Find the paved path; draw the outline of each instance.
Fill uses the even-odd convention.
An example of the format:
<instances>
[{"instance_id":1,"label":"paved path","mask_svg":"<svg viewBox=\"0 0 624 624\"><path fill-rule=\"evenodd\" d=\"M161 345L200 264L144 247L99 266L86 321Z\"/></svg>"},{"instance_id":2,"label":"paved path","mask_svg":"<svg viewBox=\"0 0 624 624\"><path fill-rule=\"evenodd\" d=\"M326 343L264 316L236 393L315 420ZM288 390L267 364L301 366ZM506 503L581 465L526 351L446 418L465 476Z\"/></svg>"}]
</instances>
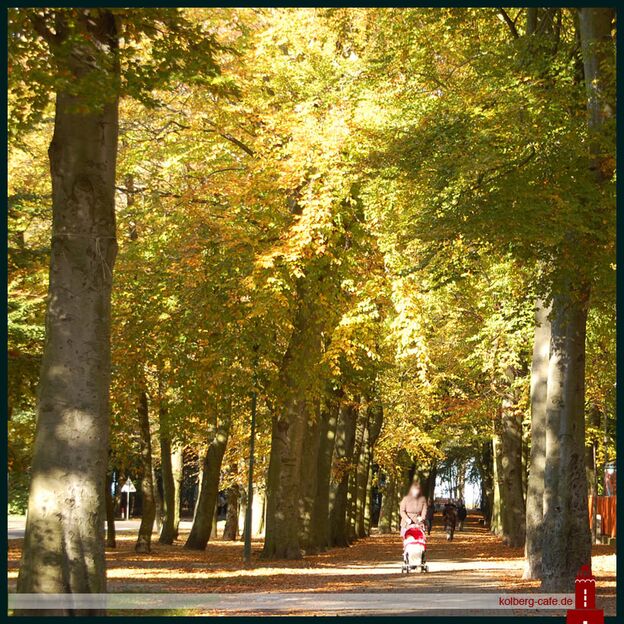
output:
<instances>
[{"instance_id":1,"label":"paved path","mask_svg":"<svg viewBox=\"0 0 624 624\"><path fill-rule=\"evenodd\" d=\"M8 516L8 540L24 538L25 524L25 516ZM134 518L128 520L115 520L115 527L117 532L137 532L140 524L140 519ZM180 524L181 531L190 531L192 522L188 520L183 520ZM157 533L156 528L153 534Z\"/></svg>"}]
</instances>

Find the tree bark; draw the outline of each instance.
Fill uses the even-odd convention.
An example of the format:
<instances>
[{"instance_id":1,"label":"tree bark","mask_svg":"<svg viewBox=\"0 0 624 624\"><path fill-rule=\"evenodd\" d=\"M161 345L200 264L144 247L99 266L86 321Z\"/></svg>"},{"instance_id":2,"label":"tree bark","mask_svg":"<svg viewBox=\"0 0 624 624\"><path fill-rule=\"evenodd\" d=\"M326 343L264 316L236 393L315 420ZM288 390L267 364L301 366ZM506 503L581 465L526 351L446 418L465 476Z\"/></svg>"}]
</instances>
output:
<instances>
[{"instance_id":1,"label":"tree bark","mask_svg":"<svg viewBox=\"0 0 624 624\"><path fill-rule=\"evenodd\" d=\"M349 542L347 519L347 511L349 478L352 467L358 409L352 402L343 402L340 408L334 451L334 457L332 470L335 476L336 487L334 499L330 514L330 545L335 546L347 546Z\"/></svg>"},{"instance_id":2,"label":"tree bark","mask_svg":"<svg viewBox=\"0 0 624 624\"><path fill-rule=\"evenodd\" d=\"M367 455L366 444L367 430L368 410L359 408L356 422L355 441L353 454L351 462L352 468L349 477L347 504L347 533L350 544L357 538L357 528L358 518L362 505L362 499L365 494L365 480L368 474ZM364 490L362 493L362 486Z\"/></svg>"},{"instance_id":3,"label":"tree bark","mask_svg":"<svg viewBox=\"0 0 624 624\"><path fill-rule=\"evenodd\" d=\"M172 544L177 539L180 516L180 490L183 466L182 447L178 444L172 444L171 436L166 405L161 397L159 408L160 441L161 457L161 471L162 475L164 518L158 542L165 544Z\"/></svg>"},{"instance_id":4,"label":"tree bark","mask_svg":"<svg viewBox=\"0 0 624 624\"><path fill-rule=\"evenodd\" d=\"M279 378L282 395L274 421L272 433L268 496L270 500L266 522L266 535L262 555L264 559L273 558L295 559L301 557L300 530L301 457L311 398L314 388L314 371L321 357L321 331L319 323L318 298L309 277L300 279L297 287L298 305L290 341L281 365Z\"/></svg>"},{"instance_id":5,"label":"tree bark","mask_svg":"<svg viewBox=\"0 0 624 624\"><path fill-rule=\"evenodd\" d=\"M34 444L27 520L17 589L18 593L100 593L106 591L104 520L109 424L110 348L110 304L113 267L117 250L114 202L118 125L118 33L112 12L100 8L83 26L85 37L69 43L57 56L55 44L49 44L59 71L71 77L63 83L81 86L88 80L101 78L112 85L108 96L97 109L88 104L92 95L79 88L71 94L60 90L56 96L54 131L49 153L52 187L52 234L45 342L40 373L36 436ZM36 615L94 614L94 611L69 610L35 611ZM101 59L104 70L88 60L92 58Z\"/></svg>"},{"instance_id":6,"label":"tree bark","mask_svg":"<svg viewBox=\"0 0 624 624\"><path fill-rule=\"evenodd\" d=\"M106 534L106 547L111 548L116 548L115 522L114 505L111 488L112 484L112 473L108 476L105 491L106 517L106 525L107 529Z\"/></svg>"},{"instance_id":7,"label":"tree bark","mask_svg":"<svg viewBox=\"0 0 624 624\"><path fill-rule=\"evenodd\" d=\"M591 564L591 536L589 526L587 491L587 477L584 465L585 339L591 276L576 276L574 282L569 276L558 279L553 298L551 348L548 385L545 476L543 565L542 588L548 591L570 591L580 566ZM581 8L579 12L579 26L586 91L591 168L598 186L611 178L613 168L610 150L612 141L605 143L602 132L613 111L608 82L613 74L610 70L613 54L611 28L614 11L609 8ZM591 242L571 231L567 239L568 250Z\"/></svg>"},{"instance_id":8,"label":"tree bark","mask_svg":"<svg viewBox=\"0 0 624 624\"><path fill-rule=\"evenodd\" d=\"M238 485L234 484L227 489L227 507L226 520L223 535L223 540L234 541L237 539L238 535L239 498L240 494Z\"/></svg>"},{"instance_id":9,"label":"tree bark","mask_svg":"<svg viewBox=\"0 0 624 624\"><path fill-rule=\"evenodd\" d=\"M501 445L499 437L497 433L495 433L492 440L492 444L493 484L492 509L491 511L490 530L496 535L501 535L503 531L501 509L501 499L500 484L499 467L502 463L501 454Z\"/></svg>"},{"instance_id":10,"label":"tree bark","mask_svg":"<svg viewBox=\"0 0 624 624\"><path fill-rule=\"evenodd\" d=\"M500 444L500 451L497 455L497 471L500 499L500 507L503 541L510 546L515 547L524 546L525 540L525 504L523 495L522 428L522 412L518 409L517 398L510 388L509 396L503 399L500 414L498 437ZM515 373L509 370L508 377L511 386L515 378Z\"/></svg>"},{"instance_id":11,"label":"tree bark","mask_svg":"<svg viewBox=\"0 0 624 624\"><path fill-rule=\"evenodd\" d=\"M387 475L383 493L382 492L381 510L379 522L379 527L380 533L385 534L392 532L393 511L395 506L396 496L396 477L392 473Z\"/></svg>"},{"instance_id":12,"label":"tree bark","mask_svg":"<svg viewBox=\"0 0 624 624\"><path fill-rule=\"evenodd\" d=\"M330 399L321 411L319 427L319 448L317 456L317 489L313 514L313 545L318 550L325 550L330 544L329 514L330 504L330 490L331 470L337 423L339 407L339 402Z\"/></svg>"},{"instance_id":13,"label":"tree bark","mask_svg":"<svg viewBox=\"0 0 624 624\"><path fill-rule=\"evenodd\" d=\"M314 410L310 410L308 414L307 425L302 453L301 470L301 518L301 545L306 554L315 552L317 547L315 542L313 520L315 501L318 489L318 454L320 446L319 430L320 426L320 405L317 401Z\"/></svg>"},{"instance_id":14,"label":"tree bark","mask_svg":"<svg viewBox=\"0 0 624 624\"><path fill-rule=\"evenodd\" d=\"M542 555L542 587L550 591L569 591L573 586L575 577L581 566L590 563L591 545L588 511L587 486L584 457L584 381L587 298L569 290L555 294L553 305L547 398L546 457L544 475L544 533Z\"/></svg>"},{"instance_id":15,"label":"tree bark","mask_svg":"<svg viewBox=\"0 0 624 624\"><path fill-rule=\"evenodd\" d=\"M148 398L146 392L142 391L139 397L138 414L141 449L141 460L142 476L141 483L142 505L142 515L135 549L136 553L149 553L151 549L151 540L156 514L156 503L154 489L151 437L149 418Z\"/></svg>"},{"instance_id":16,"label":"tree bark","mask_svg":"<svg viewBox=\"0 0 624 624\"><path fill-rule=\"evenodd\" d=\"M369 483L370 468L372 460L372 451L370 445L368 420L370 415L367 408L367 421L364 425L363 439L361 451L359 455L356 477L356 508L354 534L354 538L360 539L366 536L365 518L366 510L370 506Z\"/></svg>"},{"instance_id":17,"label":"tree bark","mask_svg":"<svg viewBox=\"0 0 624 624\"><path fill-rule=\"evenodd\" d=\"M614 115L613 88L610 91L608 82L611 78L614 52L611 31L614 14L613 8L602 8L592 7L579 9L579 27L582 52L584 76L587 98L588 127L590 135L589 149L592 160L591 167L598 183L608 180L613 173L612 137L606 143L601 135L606 122Z\"/></svg>"},{"instance_id":18,"label":"tree bark","mask_svg":"<svg viewBox=\"0 0 624 624\"><path fill-rule=\"evenodd\" d=\"M494 505L494 487L493 464L493 447L491 439L483 443L479 457L478 465L481 483L481 505L485 527L491 527L492 517L492 512Z\"/></svg>"},{"instance_id":19,"label":"tree bark","mask_svg":"<svg viewBox=\"0 0 624 624\"><path fill-rule=\"evenodd\" d=\"M546 407L547 395L548 367L550 351L550 324L549 317L550 309L545 307L543 301L536 301L534 342L532 360L531 381L531 444L526 506L526 526L525 563L523 579L541 579L541 563L542 549L545 449Z\"/></svg>"},{"instance_id":20,"label":"tree bark","mask_svg":"<svg viewBox=\"0 0 624 624\"><path fill-rule=\"evenodd\" d=\"M185 548L200 550L204 550L211 536L218 494L222 460L226 449L229 432L229 418L225 421L211 427L208 446L202 464L201 484L191 531L185 544Z\"/></svg>"}]
</instances>

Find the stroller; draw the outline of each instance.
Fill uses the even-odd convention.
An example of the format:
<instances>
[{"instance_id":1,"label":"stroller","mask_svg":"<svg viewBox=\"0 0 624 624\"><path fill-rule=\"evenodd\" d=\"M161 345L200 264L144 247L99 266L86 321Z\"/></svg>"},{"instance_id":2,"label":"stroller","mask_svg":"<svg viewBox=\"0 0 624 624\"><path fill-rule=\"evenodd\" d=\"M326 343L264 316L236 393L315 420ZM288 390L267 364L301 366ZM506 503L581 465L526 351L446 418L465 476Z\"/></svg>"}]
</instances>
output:
<instances>
[{"instance_id":1,"label":"stroller","mask_svg":"<svg viewBox=\"0 0 624 624\"><path fill-rule=\"evenodd\" d=\"M424 527L419 524L412 524L402 531L403 545L403 558L402 573L409 573L413 570L417 570L420 572L428 572L428 566L426 563L426 539Z\"/></svg>"}]
</instances>

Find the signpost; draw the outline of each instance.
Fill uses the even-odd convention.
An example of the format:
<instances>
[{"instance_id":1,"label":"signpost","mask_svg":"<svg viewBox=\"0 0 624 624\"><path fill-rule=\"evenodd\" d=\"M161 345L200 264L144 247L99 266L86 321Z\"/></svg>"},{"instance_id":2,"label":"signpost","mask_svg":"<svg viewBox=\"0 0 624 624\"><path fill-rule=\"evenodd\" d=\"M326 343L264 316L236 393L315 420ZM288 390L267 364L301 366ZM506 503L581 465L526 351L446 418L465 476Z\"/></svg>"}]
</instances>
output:
<instances>
[{"instance_id":1,"label":"signpost","mask_svg":"<svg viewBox=\"0 0 624 624\"><path fill-rule=\"evenodd\" d=\"M130 519L129 518L130 504L130 494L136 492L136 488L130 478L128 478L122 487L120 492L124 493L125 491L127 497L126 502L126 520Z\"/></svg>"}]
</instances>

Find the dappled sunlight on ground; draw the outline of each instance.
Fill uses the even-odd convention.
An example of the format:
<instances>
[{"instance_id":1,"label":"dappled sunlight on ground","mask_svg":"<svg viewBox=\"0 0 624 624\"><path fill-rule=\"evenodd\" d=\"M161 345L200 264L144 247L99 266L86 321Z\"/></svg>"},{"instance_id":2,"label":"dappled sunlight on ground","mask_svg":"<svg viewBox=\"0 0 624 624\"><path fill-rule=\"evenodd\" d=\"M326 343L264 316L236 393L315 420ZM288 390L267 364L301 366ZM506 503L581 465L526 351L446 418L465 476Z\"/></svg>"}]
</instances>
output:
<instances>
[{"instance_id":1,"label":"dappled sunlight on ground","mask_svg":"<svg viewBox=\"0 0 624 624\"><path fill-rule=\"evenodd\" d=\"M135 535L129 532L119 536L116 549L107 549L109 592L184 592L193 593L220 592L418 592L437 593L539 591L539 582L522 580L523 548L507 548L500 540L478 524L476 517L472 517L464 532L457 532L454 540L448 543L440 525L435 525L428 542L429 575L402 575L400 571L401 561L401 540L397 534L387 535L376 534L347 548L334 549L295 561L264 561L260 559L262 540L254 540L252 564L247 567L242 563L243 545L239 542L212 541L204 551L187 550L183 546L186 534L181 534L175 545L160 545L154 538L152 553L139 555L134 552ZM593 569L599 583L599 602L609 614L615 612L615 552L613 546L599 545L594 548ZM14 588L22 540L9 540L9 582Z\"/></svg>"}]
</instances>

